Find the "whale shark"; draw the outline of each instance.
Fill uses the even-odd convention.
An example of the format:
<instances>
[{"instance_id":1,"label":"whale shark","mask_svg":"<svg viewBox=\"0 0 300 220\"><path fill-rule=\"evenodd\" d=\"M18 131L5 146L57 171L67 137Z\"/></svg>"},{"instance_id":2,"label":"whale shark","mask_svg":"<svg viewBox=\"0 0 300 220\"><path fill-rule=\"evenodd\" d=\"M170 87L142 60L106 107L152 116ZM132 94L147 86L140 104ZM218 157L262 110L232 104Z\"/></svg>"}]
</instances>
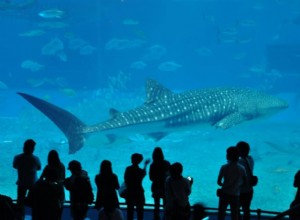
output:
<instances>
[{"instance_id":1,"label":"whale shark","mask_svg":"<svg viewBox=\"0 0 300 220\"><path fill-rule=\"evenodd\" d=\"M193 90L177 93L174 92L154 80L147 80L146 85L146 98L144 103L140 106L127 111L121 112L113 108L109 109L110 117L108 120L92 125L87 125L74 115L66 110L46 101L28 94L17 92L20 95L50 119L64 133L68 140L70 155L81 149L89 135L99 132L104 133L112 143L119 136L138 133L149 136L157 140L159 140L177 129L186 130L191 126L195 126L206 123L218 128L227 129L246 121L276 113L288 107L288 102L273 95L258 91L249 89L237 88L212 88Z\"/></svg>"}]
</instances>

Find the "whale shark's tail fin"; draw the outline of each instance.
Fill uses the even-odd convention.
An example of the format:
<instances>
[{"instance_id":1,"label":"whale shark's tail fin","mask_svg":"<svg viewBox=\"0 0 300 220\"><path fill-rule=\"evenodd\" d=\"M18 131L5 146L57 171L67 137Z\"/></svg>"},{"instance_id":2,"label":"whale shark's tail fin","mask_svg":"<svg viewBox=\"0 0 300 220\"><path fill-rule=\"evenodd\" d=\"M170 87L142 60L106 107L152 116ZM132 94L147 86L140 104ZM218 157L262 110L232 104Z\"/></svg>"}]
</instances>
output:
<instances>
[{"instance_id":1,"label":"whale shark's tail fin","mask_svg":"<svg viewBox=\"0 0 300 220\"><path fill-rule=\"evenodd\" d=\"M25 99L29 102L44 114L59 127L60 130L65 134L68 139L69 145L69 153L72 154L82 148L84 144L86 136L83 132L83 129L87 126L75 116L71 113L63 109L48 102L30 95L23 93L18 92L17 94L21 95Z\"/></svg>"}]
</instances>

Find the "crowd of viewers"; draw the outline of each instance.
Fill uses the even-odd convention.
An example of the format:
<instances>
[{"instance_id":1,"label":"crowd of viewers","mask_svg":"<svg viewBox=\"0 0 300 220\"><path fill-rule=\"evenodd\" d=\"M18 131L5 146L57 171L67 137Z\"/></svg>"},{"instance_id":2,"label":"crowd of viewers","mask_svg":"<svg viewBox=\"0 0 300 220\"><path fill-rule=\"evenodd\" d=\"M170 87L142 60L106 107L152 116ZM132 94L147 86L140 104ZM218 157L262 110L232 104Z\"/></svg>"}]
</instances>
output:
<instances>
[{"instance_id":1,"label":"crowd of viewers","mask_svg":"<svg viewBox=\"0 0 300 220\"><path fill-rule=\"evenodd\" d=\"M39 158L33 154L36 144L34 140L29 139L24 142L23 153L15 156L13 162L13 167L18 171L17 190L17 206L20 213L20 219L24 219L24 207L29 206L32 210L32 220L61 220L65 198L64 188L70 192L70 207L71 215L74 220L82 220L86 217L89 205L95 204L94 208L98 210L99 220L124 220L123 214L120 210L118 192L120 185L117 175L113 171L111 162L107 159L101 162L99 171L94 180L97 187L97 192L94 196L89 176L78 160L72 160L67 164L72 176L66 177L65 165L61 162L57 151L51 150L48 155L48 162L38 179L37 173L42 167ZM161 219L172 220L205 219L206 215L204 207L200 204L190 205L189 196L192 192L193 178L182 176L183 170L182 164L178 162L172 164L165 158L161 147L155 147L152 154L152 162L148 159L144 160L143 154L135 153L131 155L131 165L125 168L124 182L126 193L123 191L127 207L127 220L134 220L134 209L138 220L142 220L144 216L145 195L142 182L147 174L147 167L150 163L149 177L152 182L151 190L154 201L153 220ZM230 206L231 220L250 220L250 208L253 195L253 187L257 183L252 183L254 160L249 154L251 148L247 142L242 141L226 149L226 155L227 163L221 166L217 180L217 184L221 187L216 191L219 198L218 213L218 220L225 220L226 210ZM291 206L292 207L300 204L300 171L295 175L294 186L298 188L297 195ZM10 202L8 197L0 196L0 207ZM290 216L291 220L300 219L299 213L293 212ZM160 209L161 204L164 210L162 217ZM144 161L144 167L140 167L141 161Z\"/></svg>"}]
</instances>

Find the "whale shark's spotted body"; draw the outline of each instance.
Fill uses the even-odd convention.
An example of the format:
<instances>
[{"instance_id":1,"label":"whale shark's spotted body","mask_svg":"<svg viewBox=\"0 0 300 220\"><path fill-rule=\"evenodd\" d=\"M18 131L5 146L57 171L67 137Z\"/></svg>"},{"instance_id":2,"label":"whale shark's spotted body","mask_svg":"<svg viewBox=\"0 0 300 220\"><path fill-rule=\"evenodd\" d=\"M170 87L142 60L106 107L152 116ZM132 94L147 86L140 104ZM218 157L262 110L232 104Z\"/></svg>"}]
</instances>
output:
<instances>
[{"instance_id":1,"label":"whale shark's spotted body","mask_svg":"<svg viewBox=\"0 0 300 220\"><path fill-rule=\"evenodd\" d=\"M18 93L47 116L61 129L68 138L69 142L69 152L74 153L80 149L84 144L86 135L97 132L103 132L111 139L120 134L133 132L138 133L147 134L158 139L177 128L205 123L209 123L216 127L226 129L248 120L268 115L288 107L286 102L274 96L257 91L247 89L229 88L215 88L189 91L181 93L174 93L160 84L153 80L148 80L146 84L146 100L143 105L134 109L124 112L120 112L114 109L110 110L111 119L92 126L87 126L75 116L68 112L56 106L45 101L23 93Z\"/></svg>"}]
</instances>

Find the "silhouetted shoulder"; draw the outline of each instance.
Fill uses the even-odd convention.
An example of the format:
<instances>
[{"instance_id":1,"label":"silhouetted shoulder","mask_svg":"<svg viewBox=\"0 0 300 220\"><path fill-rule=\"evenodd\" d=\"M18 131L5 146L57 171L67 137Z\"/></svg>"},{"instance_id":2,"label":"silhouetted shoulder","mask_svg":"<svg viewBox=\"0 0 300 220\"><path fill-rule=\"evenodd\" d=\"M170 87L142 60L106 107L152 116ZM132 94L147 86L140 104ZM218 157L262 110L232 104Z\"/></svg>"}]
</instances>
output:
<instances>
[{"instance_id":1,"label":"silhouetted shoulder","mask_svg":"<svg viewBox=\"0 0 300 220\"><path fill-rule=\"evenodd\" d=\"M293 183L294 187L300 187L300 169L296 174L294 178L294 185Z\"/></svg>"}]
</instances>

